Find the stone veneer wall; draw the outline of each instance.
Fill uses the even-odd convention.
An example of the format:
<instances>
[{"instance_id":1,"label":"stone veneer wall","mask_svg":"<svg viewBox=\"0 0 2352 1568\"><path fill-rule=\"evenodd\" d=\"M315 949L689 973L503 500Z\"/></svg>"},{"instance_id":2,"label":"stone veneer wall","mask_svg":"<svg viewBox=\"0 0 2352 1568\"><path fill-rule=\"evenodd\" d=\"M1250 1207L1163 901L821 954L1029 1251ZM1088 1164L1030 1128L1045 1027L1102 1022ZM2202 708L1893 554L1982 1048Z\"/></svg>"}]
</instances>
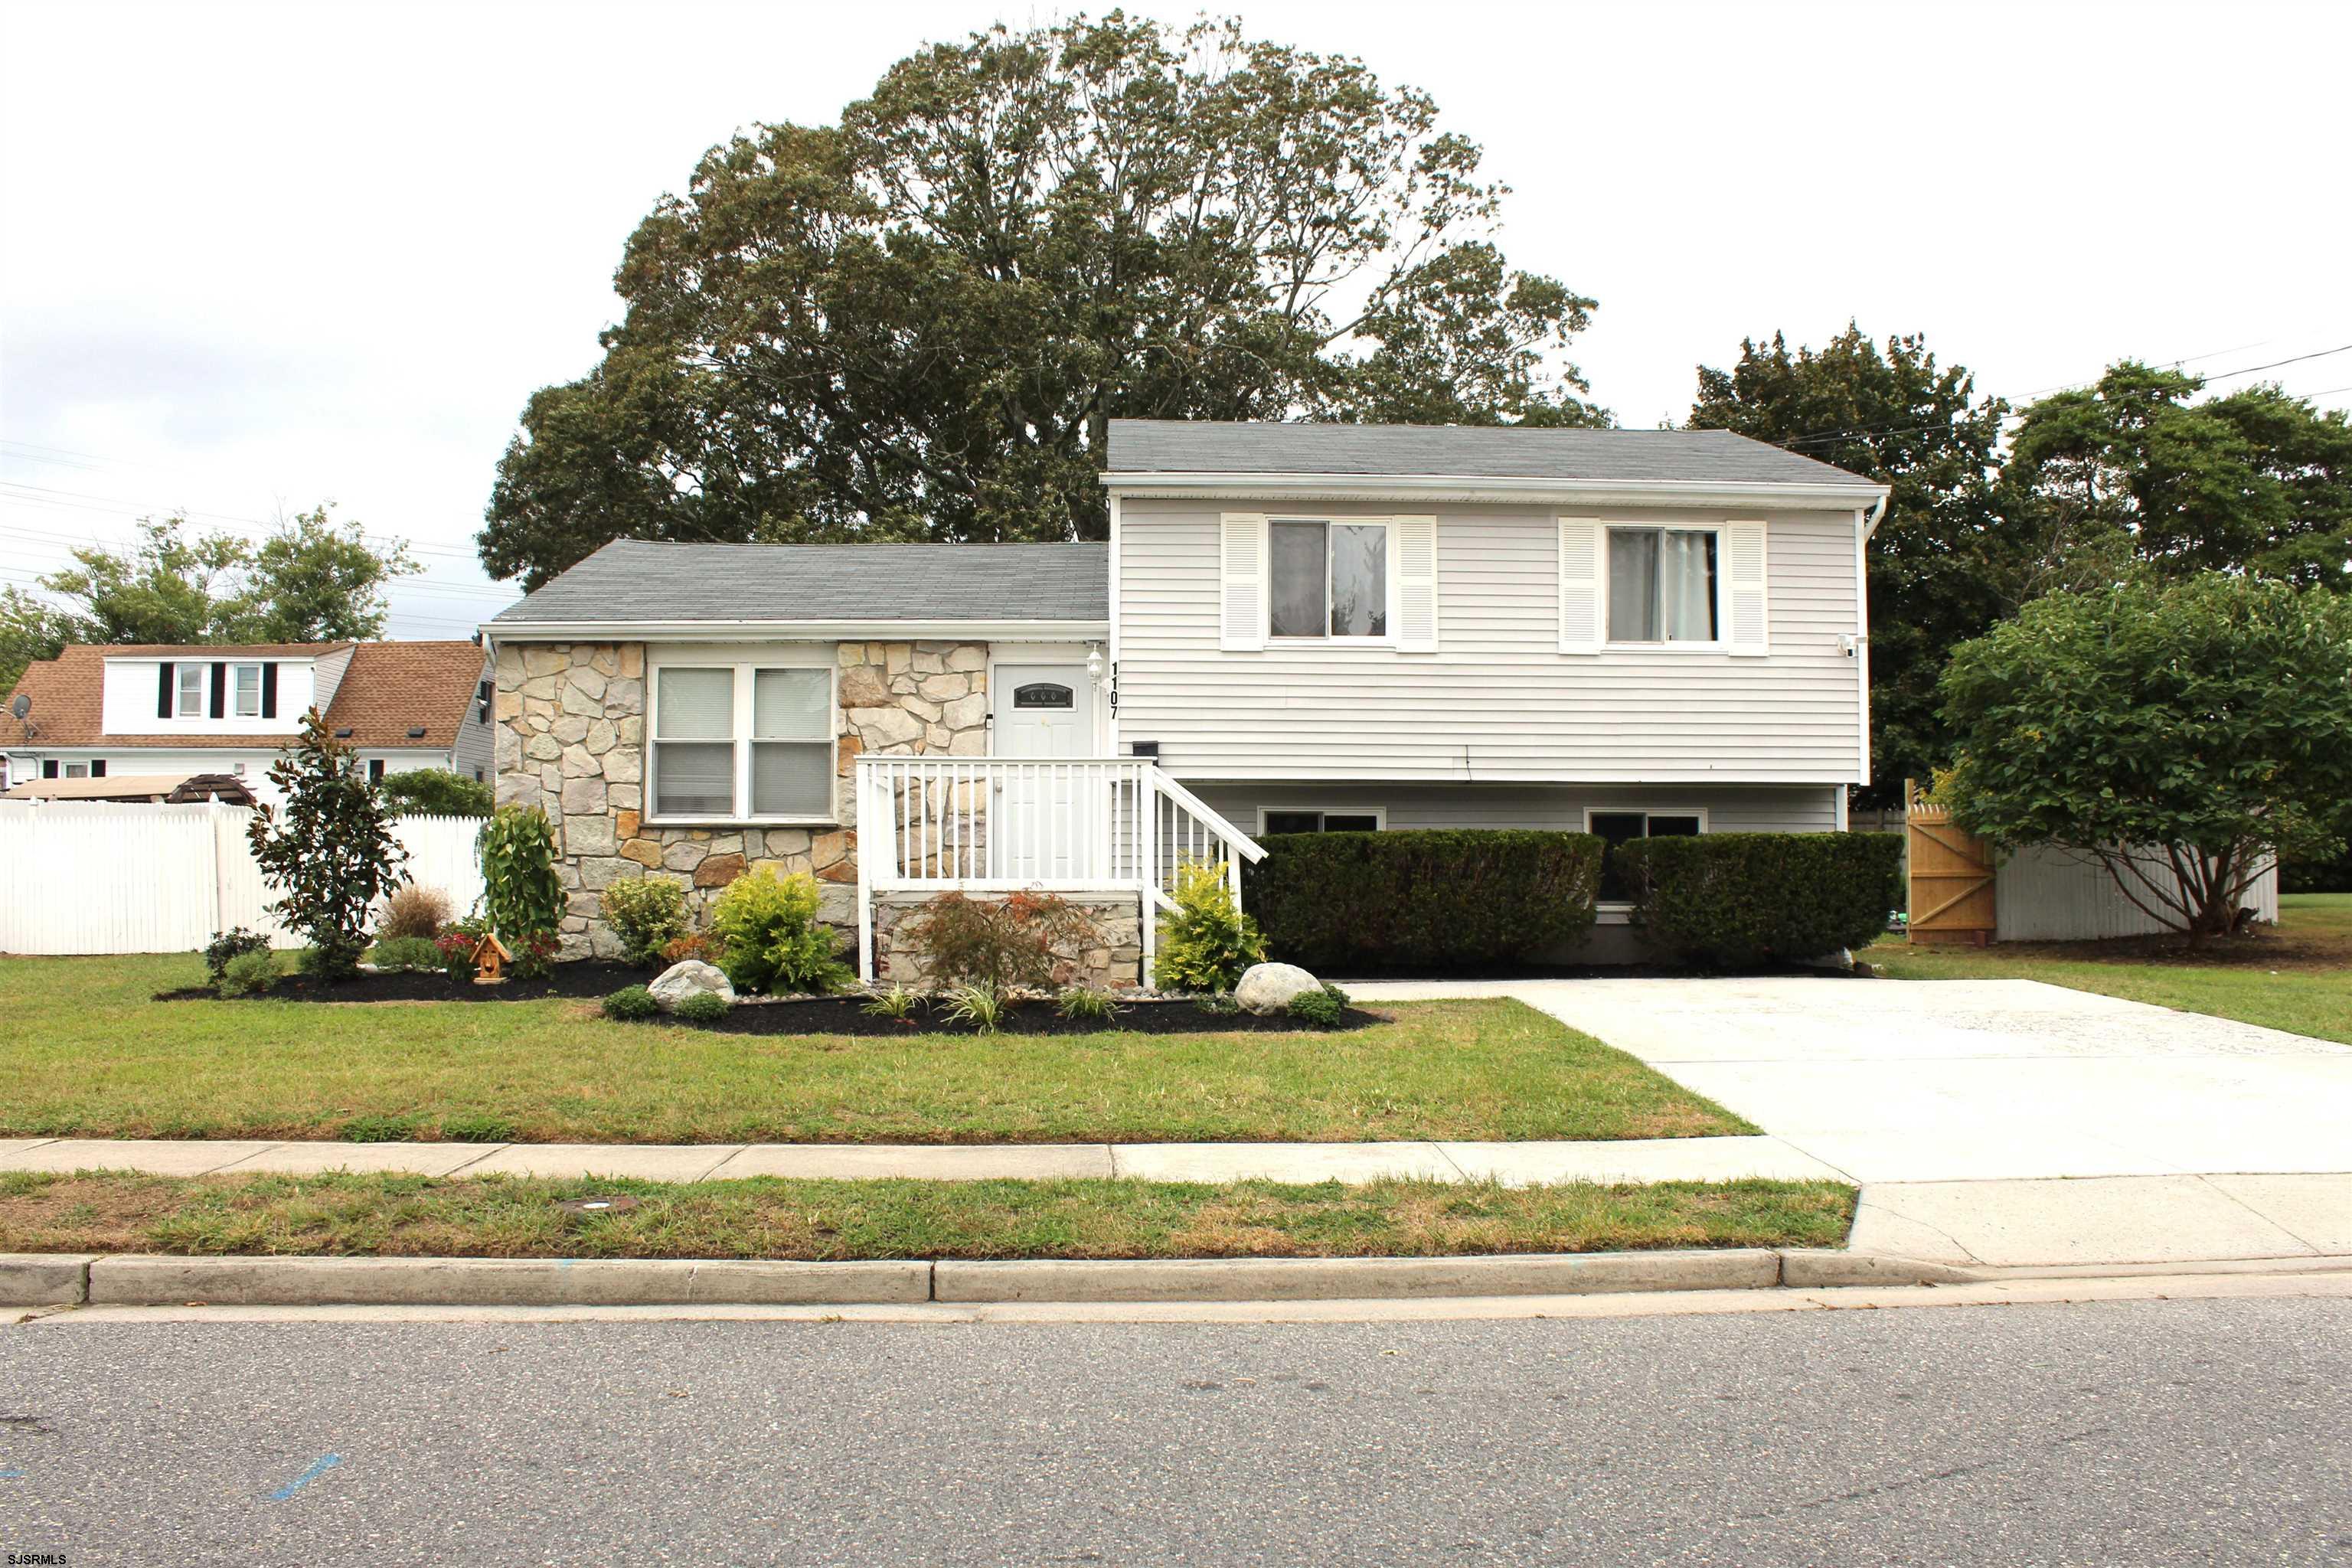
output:
<instances>
[{"instance_id":1,"label":"stone veneer wall","mask_svg":"<svg viewBox=\"0 0 2352 1568\"><path fill-rule=\"evenodd\" d=\"M1089 919L1095 936L1077 955L1075 969L1066 982L1117 990L1137 989L1141 982L1141 934L1138 899L1132 896L1069 896L1069 902ZM877 978L882 984L901 983L919 987L930 979L919 949L898 942L898 928L917 914L926 900L920 896L894 894L877 897L874 912Z\"/></svg>"},{"instance_id":2,"label":"stone veneer wall","mask_svg":"<svg viewBox=\"0 0 2352 1568\"><path fill-rule=\"evenodd\" d=\"M560 873L570 896L561 928L564 957L618 956L620 943L602 921L597 895L616 879L658 875L681 883L698 923L706 923L718 890L749 869L766 865L781 875L808 871L827 884L824 919L854 933L856 882L854 759L862 752L980 756L988 753L987 646L977 642L856 642L837 645L842 730L837 742L834 823L814 826L659 826L645 823L646 647L640 643L502 645L496 659L496 797L499 805L542 805L557 826Z\"/></svg>"}]
</instances>

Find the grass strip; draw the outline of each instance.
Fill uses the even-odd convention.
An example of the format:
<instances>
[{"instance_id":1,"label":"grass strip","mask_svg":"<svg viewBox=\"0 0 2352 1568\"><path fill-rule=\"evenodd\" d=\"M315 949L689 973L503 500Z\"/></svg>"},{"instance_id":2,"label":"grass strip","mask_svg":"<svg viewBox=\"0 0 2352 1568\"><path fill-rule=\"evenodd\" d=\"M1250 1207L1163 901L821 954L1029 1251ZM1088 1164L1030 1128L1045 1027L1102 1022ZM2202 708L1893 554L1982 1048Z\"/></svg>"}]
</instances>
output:
<instances>
[{"instance_id":1,"label":"grass strip","mask_svg":"<svg viewBox=\"0 0 2352 1568\"><path fill-rule=\"evenodd\" d=\"M1449 1256L1696 1247L1842 1246L1852 1217L1855 1192L1840 1184L1762 1181L1524 1186L1395 1180L1360 1184L1193 1184L1097 1179L960 1182L747 1179L691 1184L491 1177L451 1180L379 1174L171 1178L107 1173L0 1174L0 1252L139 1252L194 1255L768 1259L1320 1258ZM561 1200L618 1194L639 1200L634 1210L581 1215L557 1206Z\"/></svg>"}]
</instances>

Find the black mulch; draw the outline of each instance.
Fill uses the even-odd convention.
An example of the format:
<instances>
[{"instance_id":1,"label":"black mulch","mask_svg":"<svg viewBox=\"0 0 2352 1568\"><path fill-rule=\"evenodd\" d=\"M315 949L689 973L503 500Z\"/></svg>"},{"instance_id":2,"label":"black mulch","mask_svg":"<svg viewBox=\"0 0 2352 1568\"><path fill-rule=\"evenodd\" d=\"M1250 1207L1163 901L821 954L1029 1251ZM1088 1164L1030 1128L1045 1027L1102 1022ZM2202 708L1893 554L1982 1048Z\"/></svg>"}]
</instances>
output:
<instances>
[{"instance_id":1,"label":"black mulch","mask_svg":"<svg viewBox=\"0 0 2352 1568\"><path fill-rule=\"evenodd\" d=\"M596 999L630 985L647 984L657 973L618 963L588 961L556 964L549 976L486 985L452 980L440 971L363 973L327 984L303 975L281 978L266 999L345 1004L428 1001L508 1002L551 998ZM818 998L746 998L720 1021L704 1027L739 1034L869 1036L974 1033L969 1025L944 1019L940 1005L921 1001L905 1021L866 1014L862 994ZM1211 1032L1294 1032L1319 1027L1285 1016L1208 1013L1189 1000L1124 1001L1112 1022L1062 1018L1052 1001L1024 1001L1008 1008L1002 1027L1008 1034L1063 1035L1120 1031L1158 1034ZM156 1001L216 999L211 987L197 985L157 993ZM1349 1007L1336 1027L1350 1030L1385 1020L1378 1015Z\"/></svg>"}]
</instances>

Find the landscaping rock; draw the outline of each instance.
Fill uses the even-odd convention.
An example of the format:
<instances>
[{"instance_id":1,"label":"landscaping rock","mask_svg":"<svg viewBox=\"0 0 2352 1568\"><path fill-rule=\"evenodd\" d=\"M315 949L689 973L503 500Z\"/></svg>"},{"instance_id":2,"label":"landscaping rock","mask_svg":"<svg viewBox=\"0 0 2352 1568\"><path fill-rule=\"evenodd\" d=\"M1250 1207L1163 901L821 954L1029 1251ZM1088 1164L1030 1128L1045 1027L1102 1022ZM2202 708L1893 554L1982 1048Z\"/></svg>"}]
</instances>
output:
<instances>
[{"instance_id":1,"label":"landscaping rock","mask_svg":"<svg viewBox=\"0 0 2352 1568\"><path fill-rule=\"evenodd\" d=\"M1320 989L1320 982L1307 971L1294 965L1280 963L1259 963L1245 971L1234 991L1235 1001L1244 1010L1259 1015L1271 1015L1283 1012L1296 995Z\"/></svg>"},{"instance_id":2,"label":"landscaping rock","mask_svg":"<svg viewBox=\"0 0 2352 1568\"><path fill-rule=\"evenodd\" d=\"M687 960L666 969L647 988L664 1012L673 1012L689 995L714 994L731 1005L736 999L732 987L725 973L715 966L699 961Z\"/></svg>"}]
</instances>

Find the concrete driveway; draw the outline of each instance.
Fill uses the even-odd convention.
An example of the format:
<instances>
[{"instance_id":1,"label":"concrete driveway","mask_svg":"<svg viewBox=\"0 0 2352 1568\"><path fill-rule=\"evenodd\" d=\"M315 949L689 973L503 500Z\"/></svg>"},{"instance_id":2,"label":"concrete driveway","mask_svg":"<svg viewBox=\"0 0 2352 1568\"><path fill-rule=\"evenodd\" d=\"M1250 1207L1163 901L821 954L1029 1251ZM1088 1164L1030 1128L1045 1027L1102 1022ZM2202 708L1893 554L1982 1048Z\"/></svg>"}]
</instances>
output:
<instances>
[{"instance_id":1,"label":"concrete driveway","mask_svg":"<svg viewBox=\"0 0 2352 1568\"><path fill-rule=\"evenodd\" d=\"M2333 1254L2352 1249L2352 1177L2314 1183L2311 1174L2352 1173L2352 1047L2025 980L1908 982L1828 977L1645 978L1365 984L1351 988L1366 999L1510 994L1638 1058L1865 1187L1854 1244L1962 1261L2052 1263ZM2135 1178L2060 1187L2053 1178Z\"/></svg>"}]
</instances>

